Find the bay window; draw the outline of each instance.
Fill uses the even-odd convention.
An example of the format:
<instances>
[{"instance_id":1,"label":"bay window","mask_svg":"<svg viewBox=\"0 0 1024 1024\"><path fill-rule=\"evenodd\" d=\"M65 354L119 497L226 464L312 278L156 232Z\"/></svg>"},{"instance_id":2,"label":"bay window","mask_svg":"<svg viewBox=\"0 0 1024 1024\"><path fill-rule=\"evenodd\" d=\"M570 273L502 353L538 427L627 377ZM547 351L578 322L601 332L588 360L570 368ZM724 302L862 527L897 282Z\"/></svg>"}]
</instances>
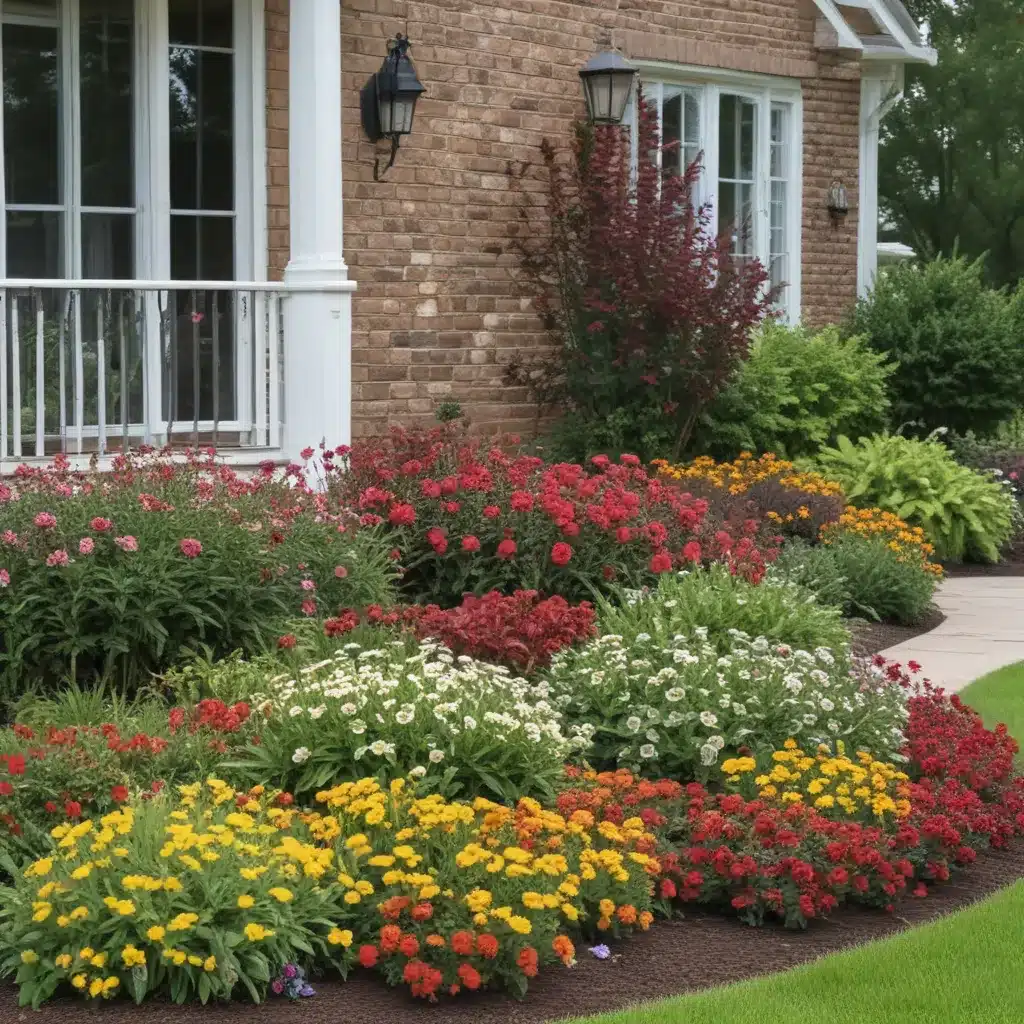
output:
<instances>
[{"instance_id":1,"label":"bay window","mask_svg":"<svg viewBox=\"0 0 1024 1024\"><path fill-rule=\"evenodd\" d=\"M656 160L663 175L681 173L698 158L702 161L694 199L710 204L713 232L726 236L736 259L758 259L767 269L772 287L777 289L777 307L791 323L800 317L800 271L801 95L798 81L694 68L678 69L657 65L641 66L640 88L655 116L662 145L650 158ZM636 123L636 97L626 123ZM633 132L633 160L638 160Z\"/></svg>"}]
</instances>

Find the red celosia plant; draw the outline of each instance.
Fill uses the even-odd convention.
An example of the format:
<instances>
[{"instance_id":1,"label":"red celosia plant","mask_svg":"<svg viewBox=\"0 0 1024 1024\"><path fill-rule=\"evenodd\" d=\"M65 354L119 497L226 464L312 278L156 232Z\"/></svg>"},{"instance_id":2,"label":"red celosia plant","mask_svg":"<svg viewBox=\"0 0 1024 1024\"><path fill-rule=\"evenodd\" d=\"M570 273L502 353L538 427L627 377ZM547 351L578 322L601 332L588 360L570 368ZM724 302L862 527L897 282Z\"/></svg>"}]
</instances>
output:
<instances>
[{"instance_id":1,"label":"red celosia plant","mask_svg":"<svg viewBox=\"0 0 1024 1024\"><path fill-rule=\"evenodd\" d=\"M525 186L528 168L509 168L510 178L520 194L521 229L513 246L535 305L556 338L554 361L513 367L513 378L531 387L543 404L570 413L577 432L598 446L610 441L596 432L615 426L626 448L652 455L678 455L703 411L747 354L750 330L770 312L773 296L766 287L767 273L758 261L733 259L730 232L724 223L721 238L712 236L710 204L698 205L693 196L701 171L698 161L677 176L660 172L656 155L661 146L656 112L640 98L636 134L637 165L632 167L630 135L617 126L580 129L571 159L563 159L549 142L542 143L546 191ZM663 147L663 165L678 164L677 143Z\"/></svg>"},{"instance_id":2,"label":"red celosia plant","mask_svg":"<svg viewBox=\"0 0 1024 1024\"><path fill-rule=\"evenodd\" d=\"M413 598L452 606L467 592L531 590L577 600L590 597L613 582L636 586L651 582L658 574L709 560L724 560L732 571L758 581L777 550L774 532L755 520L722 522L709 514L710 503L689 493L682 485L649 472L634 455L623 455L617 463L604 456L594 456L588 469L576 464L548 464L538 457L465 437L452 427L438 427L428 431L394 431L389 438L364 441L345 453L346 471L330 473L329 488L342 502L360 510L362 525L377 526L387 534L403 573L403 590Z\"/></svg>"},{"instance_id":3,"label":"red celosia plant","mask_svg":"<svg viewBox=\"0 0 1024 1024\"><path fill-rule=\"evenodd\" d=\"M441 641L454 652L509 666L520 672L528 672L547 663L555 652L596 634L594 608L587 602L574 606L557 596L541 600L535 591L517 591L509 597L493 591L481 597L467 596L459 607L445 610L435 605L406 607L403 611L403 621L421 638L432 637Z\"/></svg>"}]
</instances>

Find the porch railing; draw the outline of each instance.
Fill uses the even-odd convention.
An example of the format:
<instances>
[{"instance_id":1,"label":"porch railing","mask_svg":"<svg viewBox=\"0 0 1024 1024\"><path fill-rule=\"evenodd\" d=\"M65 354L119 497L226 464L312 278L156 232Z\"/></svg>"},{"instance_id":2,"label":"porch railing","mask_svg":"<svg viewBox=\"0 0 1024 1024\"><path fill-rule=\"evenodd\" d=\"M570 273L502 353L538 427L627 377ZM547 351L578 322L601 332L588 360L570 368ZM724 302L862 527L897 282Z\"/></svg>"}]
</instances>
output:
<instances>
[{"instance_id":1,"label":"porch railing","mask_svg":"<svg viewBox=\"0 0 1024 1024\"><path fill-rule=\"evenodd\" d=\"M103 456L117 449L145 443L155 445L211 445L218 448L277 448L281 442L283 379L283 306L289 289L280 283L32 280L0 280L0 466L31 457L51 457L57 453Z\"/></svg>"}]
</instances>

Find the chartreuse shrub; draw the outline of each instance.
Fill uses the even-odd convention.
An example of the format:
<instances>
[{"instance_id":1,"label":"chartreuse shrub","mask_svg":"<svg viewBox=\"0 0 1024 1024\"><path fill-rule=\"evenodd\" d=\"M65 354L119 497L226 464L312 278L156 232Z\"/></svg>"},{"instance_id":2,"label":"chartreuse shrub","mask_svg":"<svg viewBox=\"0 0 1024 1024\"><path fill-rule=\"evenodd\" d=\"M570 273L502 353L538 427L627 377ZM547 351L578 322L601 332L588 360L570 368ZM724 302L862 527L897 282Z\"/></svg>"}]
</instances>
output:
<instances>
[{"instance_id":1,"label":"chartreuse shrub","mask_svg":"<svg viewBox=\"0 0 1024 1024\"><path fill-rule=\"evenodd\" d=\"M849 501L859 507L877 507L892 513L910 525L921 527L940 560L957 561L964 559L996 562L1001 549L1013 532L1013 498L995 479L958 464L949 450L937 441L912 439L898 435L876 435L855 443L841 436L835 448L824 448L814 460L824 474L840 482Z\"/></svg>"},{"instance_id":2,"label":"chartreuse shrub","mask_svg":"<svg viewBox=\"0 0 1024 1024\"><path fill-rule=\"evenodd\" d=\"M427 998L492 985L522 995L541 966L574 960L573 935L596 924L609 937L649 926L652 920L655 836L639 817L595 827L593 815L565 818L524 799L513 809L489 802L449 803L436 794L419 797L399 778L384 790L374 778L350 782L319 794L320 814L298 814L288 806L290 797L257 789L241 794L213 778L181 788L178 803L165 794L101 818L57 827L48 850L0 893L0 973L15 977L22 1006L38 1006L54 995L75 994L94 1002L119 996L184 1001L266 996L270 983L289 962L306 971L347 973L356 962Z\"/></svg>"},{"instance_id":3,"label":"chartreuse shrub","mask_svg":"<svg viewBox=\"0 0 1024 1024\"><path fill-rule=\"evenodd\" d=\"M252 653L275 641L285 619L333 614L338 607L388 600L394 571L386 541L363 529L350 513L331 514L321 497L297 489L265 472L245 480L208 458L179 462L165 455L120 456L111 474L76 474L59 461L48 470L28 473L0 487L0 685L8 695L31 684L54 687L66 678L88 681L104 678L127 690L149 683L152 677L202 651L216 657L238 649Z\"/></svg>"},{"instance_id":4,"label":"chartreuse shrub","mask_svg":"<svg viewBox=\"0 0 1024 1024\"><path fill-rule=\"evenodd\" d=\"M857 303L848 323L849 333L866 338L872 348L898 365L889 382L894 424L911 424L923 435L942 427L963 435L969 429L985 434L1018 411L1024 391L1024 290L1011 297L984 284L982 260L972 262L960 257L924 263L901 263L877 276L872 291Z\"/></svg>"},{"instance_id":5,"label":"chartreuse shrub","mask_svg":"<svg viewBox=\"0 0 1024 1024\"><path fill-rule=\"evenodd\" d=\"M590 758L597 766L634 768L646 775L705 780L719 777L721 763L743 748L757 752L777 750L791 737L809 749L841 740L851 748L869 750L882 760L896 756L902 743L900 728L906 716L902 689L852 674L845 659L839 660L825 647L809 652L736 633L729 655L707 642L707 632L699 628L690 635L653 636L644 632L629 639L607 634L582 647L557 654L548 673L552 693L570 721L589 726L594 731Z\"/></svg>"},{"instance_id":6,"label":"chartreuse shrub","mask_svg":"<svg viewBox=\"0 0 1024 1024\"><path fill-rule=\"evenodd\" d=\"M737 631L807 650L823 646L842 653L849 645L849 635L836 608L818 602L812 592L797 585L770 577L757 586L732 575L723 566L713 566L709 569L662 576L654 591L628 592L619 603L603 602L599 616L600 632L620 635L628 645L644 633L659 641L666 641L681 633L690 634L702 627L708 642L723 654L729 654Z\"/></svg>"},{"instance_id":7,"label":"chartreuse shrub","mask_svg":"<svg viewBox=\"0 0 1024 1024\"><path fill-rule=\"evenodd\" d=\"M437 641L412 642L402 638L371 649L351 641L330 659L261 680L245 699L265 717L260 742L224 767L256 782L271 778L301 798L350 777L381 772L402 775L412 771L433 789L444 794L486 795L511 802L523 795L553 795L566 759L589 744L587 728L567 728L544 683L517 678L509 669L463 656L457 658ZM246 666L230 662L209 682L214 691L237 695L238 688L232 677L238 670L251 678Z\"/></svg>"},{"instance_id":8,"label":"chartreuse shrub","mask_svg":"<svg viewBox=\"0 0 1024 1024\"><path fill-rule=\"evenodd\" d=\"M729 385L721 392L702 417L692 450L719 458L731 458L736 451L772 452L787 459L812 454L823 444L833 443L839 435L860 436L886 428L889 410L888 382L896 367L886 361L886 356L871 349L861 336L841 337L838 327L828 327L817 332L772 322L763 325L756 334L747 360L740 365Z\"/></svg>"}]
</instances>

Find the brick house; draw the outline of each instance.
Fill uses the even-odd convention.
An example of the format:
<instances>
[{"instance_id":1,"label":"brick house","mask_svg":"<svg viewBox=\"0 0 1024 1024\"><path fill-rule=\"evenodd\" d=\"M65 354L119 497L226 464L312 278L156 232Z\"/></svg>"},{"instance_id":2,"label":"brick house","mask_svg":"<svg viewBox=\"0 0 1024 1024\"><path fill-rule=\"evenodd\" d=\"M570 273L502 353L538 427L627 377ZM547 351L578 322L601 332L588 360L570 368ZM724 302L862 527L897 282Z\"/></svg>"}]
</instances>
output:
<instances>
[{"instance_id":1,"label":"brick house","mask_svg":"<svg viewBox=\"0 0 1024 1024\"><path fill-rule=\"evenodd\" d=\"M240 464L291 456L322 437L335 443L431 414L439 399L458 398L480 429L528 429L535 410L502 377L511 354L545 339L517 285L507 243L516 214L505 171L508 161L537 160L541 138L566 139L585 108L578 72L596 52L613 47L631 63L681 159L704 152L702 190L737 250L769 264L788 318L817 324L835 317L872 280L876 251L878 122L900 90L905 63L936 60L898 0L507 0L1 0L5 223L0 248L0 470L63 450L76 460L139 442L213 443ZM385 148L368 140L360 123L359 93L397 32L408 36L424 93L394 166L377 181L373 165ZM850 215L833 219L826 200L834 182L848 195Z\"/></svg>"}]
</instances>

